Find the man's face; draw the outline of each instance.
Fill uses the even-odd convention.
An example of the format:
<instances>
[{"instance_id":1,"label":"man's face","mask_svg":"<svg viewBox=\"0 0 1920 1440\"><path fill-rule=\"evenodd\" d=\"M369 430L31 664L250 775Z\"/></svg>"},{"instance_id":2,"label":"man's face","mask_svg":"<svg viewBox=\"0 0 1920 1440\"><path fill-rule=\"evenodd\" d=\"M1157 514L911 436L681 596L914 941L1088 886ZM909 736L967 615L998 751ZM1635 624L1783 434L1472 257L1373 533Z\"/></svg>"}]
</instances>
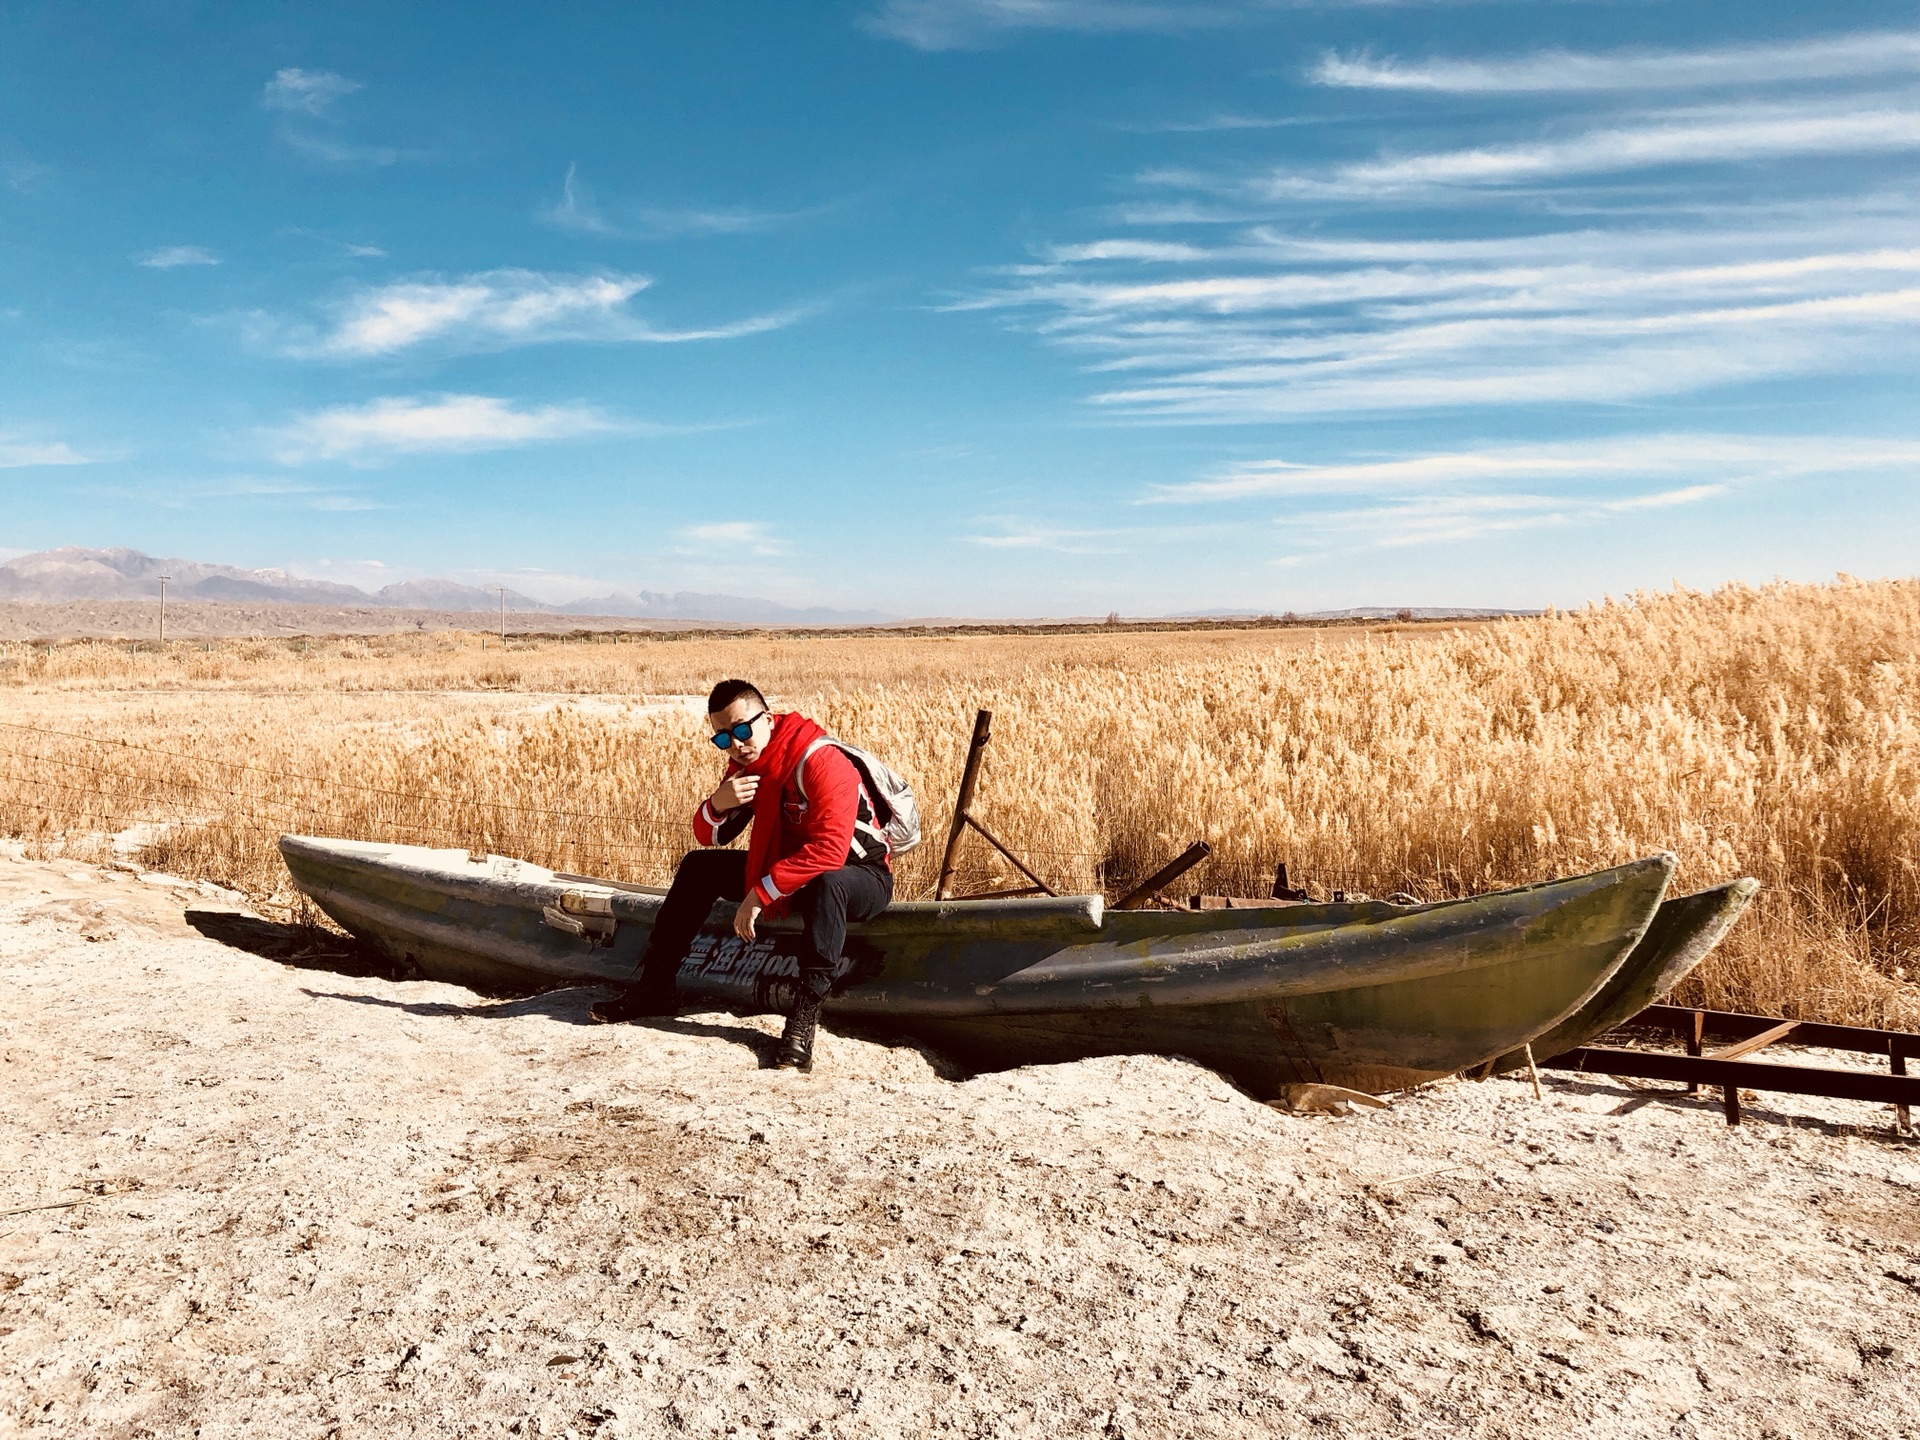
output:
<instances>
[{"instance_id":1,"label":"man's face","mask_svg":"<svg viewBox=\"0 0 1920 1440\"><path fill-rule=\"evenodd\" d=\"M711 730L716 735L739 723L753 721L749 739L743 740L736 737L725 754L742 765L750 765L760 756L769 740L772 726L771 719L760 702L750 695L738 698L722 710L707 715Z\"/></svg>"}]
</instances>

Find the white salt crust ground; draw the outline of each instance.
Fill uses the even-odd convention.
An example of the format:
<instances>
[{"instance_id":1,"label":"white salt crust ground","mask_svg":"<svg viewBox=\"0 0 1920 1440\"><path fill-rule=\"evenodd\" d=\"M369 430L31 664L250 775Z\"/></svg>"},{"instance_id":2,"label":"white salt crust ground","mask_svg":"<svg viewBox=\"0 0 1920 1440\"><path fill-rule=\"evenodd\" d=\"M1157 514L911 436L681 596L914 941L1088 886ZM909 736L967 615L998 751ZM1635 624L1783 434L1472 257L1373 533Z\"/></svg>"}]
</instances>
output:
<instances>
[{"instance_id":1,"label":"white salt crust ground","mask_svg":"<svg viewBox=\"0 0 1920 1440\"><path fill-rule=\"evenodd\" d=\"M1920 1149L1894 1136L1885 1107L1763 1097L1731 1131L1710 1101L1643 1100L1617 1083L1548 1080L1545 1104L1522 1081L1452 1082L1352 1117L1282 1115L1176 1059L1114 1059L949 1082L921 1054L828 1035L812 1077L760 1070L757 1049L773 1025L714 1015L612 1030L583 1023L593 991L496 1004L446 984L390 982L275 962L199 934L249 937L217 893L73 866L0 860L0 1209L85 1197L87 1205L0 1218L0 1434L75 1436L1021 1436L1894 1436L1920 1433Z\"/></svg>"}]
</instances>

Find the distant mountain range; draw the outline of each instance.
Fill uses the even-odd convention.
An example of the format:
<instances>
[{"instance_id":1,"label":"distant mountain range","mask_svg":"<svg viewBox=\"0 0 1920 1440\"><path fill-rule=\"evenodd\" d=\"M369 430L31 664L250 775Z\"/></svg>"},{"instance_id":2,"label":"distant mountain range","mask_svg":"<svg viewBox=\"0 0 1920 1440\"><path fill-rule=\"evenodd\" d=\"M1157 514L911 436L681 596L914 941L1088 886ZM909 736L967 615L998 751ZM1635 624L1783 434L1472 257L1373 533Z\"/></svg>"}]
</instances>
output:
<instances>
[{"instance_id":1,"label":"distant mountain range","mask_svg":"<svg viewBox=\"0 0 1920 1440\"><path fill-rule=\"evenodd\" d=\"M454 611L493 611L501 604L499 591L436 578L400 582L371 593L350 585L302 579L274 569L248 569L176 558L156 558L135 550L65 547L18 557L0 566L0 600L44 603L159 598L161 575L166 575L169 600L331 605ZM879 612L786 606L758 598L688 592L637 591L553 605L508 589L504 600L511 611L741 624L860 625L884 623L897 618Z\"/></svg>"}]
</instances>

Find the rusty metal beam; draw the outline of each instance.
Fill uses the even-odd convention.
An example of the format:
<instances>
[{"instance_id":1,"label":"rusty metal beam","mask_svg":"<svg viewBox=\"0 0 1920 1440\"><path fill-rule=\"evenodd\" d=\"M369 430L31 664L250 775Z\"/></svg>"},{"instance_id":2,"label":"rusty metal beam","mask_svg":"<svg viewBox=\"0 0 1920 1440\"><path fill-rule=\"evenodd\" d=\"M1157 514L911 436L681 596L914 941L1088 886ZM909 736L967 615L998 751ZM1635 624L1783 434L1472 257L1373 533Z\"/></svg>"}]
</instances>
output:
<instances>
[{"instance_id":1,"label":"rusty metal beam","mask_svg":"<svg viewBox=\"0 0 1920 1440\"><path fill-rule=\"evenodd\" d=\"M1743 1060L1733 1060L1607 1047L1579 1047L1539 1062L1543 1067L1559 1070L1717 1086L1734 1092L1727 1102L1730 1120L1737 1114L1737 1091L1746 1089L1857 1100L1901 1106L1920 1104L1920 1076Z\"/></svg>"},{"instance_id":2,"label":"rusty metal beam","mask_svg":"<svg viewBox=\"0 0 1920 1440\"><path fill-rule=\"evenodd\" d=\"M1686 1037L1695 1032L1696 1016L1700 1017L1701 1032L1738 1040L1756 1036L1782 1023L1781 1017L1695 1009L1657 1004L1641 1011L1623 1023L1629 1027L1641 1026L1661 1029ZM1920 1034L1806 1021L1800 1021L1793 1034L1793 1044L1886 1056L1920 1057Z\"/></svg>"},{"instance_id":3,"label":"rusty metal beam","mask_svg":"<svg viewBox=\"0 0 1920 1440\"><path fill-rule=\"evenodd\" d=\"M1021 861L1011 850L974 817L966 815L963 824L970 827L1005 857L1025 877L1047 895L1055 897L1058 893Z\"/></svg>"}]
</instances>

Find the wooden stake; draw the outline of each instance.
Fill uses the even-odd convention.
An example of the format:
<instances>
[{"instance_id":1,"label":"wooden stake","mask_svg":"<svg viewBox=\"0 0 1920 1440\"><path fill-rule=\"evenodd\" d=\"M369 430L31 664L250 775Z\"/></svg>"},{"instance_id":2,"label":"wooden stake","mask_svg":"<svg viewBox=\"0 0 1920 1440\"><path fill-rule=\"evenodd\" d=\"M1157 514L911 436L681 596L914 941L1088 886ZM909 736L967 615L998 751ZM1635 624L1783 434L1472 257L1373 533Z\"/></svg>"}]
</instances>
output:
<instances>
[{"instance_id":1,"label":"wooden stake","mask_svg":"<svg viewBox=\"0 0 1920 1440\"><path fill-rule=\"evenodd\" d=\"M1544 1097L1530 1041L1525 1043L1523 1047L1527 1068L1531 1082L1533 1093L1537 1102L1544 1102Z\"/></svg>"},{"instance_id":2,"label":"wooden stake","mask_svg":"<svg viewBox=\"0 0 1920 1440\"><path fill-rule=\"evenodd\" d=\"M962 777L936 888L936 900L946 900L956 864L958 848L969 820L969 813L977 784L979 768L985 749L991 738L991 712L982 708L978 712Z\"/></svg>"},{"instance_id":3,"label":"wooden stake","mask_svg":"<svg viewBox=\"0 0 1920 1440\"><path fill-rule=\"evenodd\" d=\"M1205 859L1212 852L1209 843L1203 840L1196 842L1180 855L1156 872L1115 903L1113 909L1120 910L1134 909L1144 905L1175 879Z\"/></svg>"}]
</instances>

